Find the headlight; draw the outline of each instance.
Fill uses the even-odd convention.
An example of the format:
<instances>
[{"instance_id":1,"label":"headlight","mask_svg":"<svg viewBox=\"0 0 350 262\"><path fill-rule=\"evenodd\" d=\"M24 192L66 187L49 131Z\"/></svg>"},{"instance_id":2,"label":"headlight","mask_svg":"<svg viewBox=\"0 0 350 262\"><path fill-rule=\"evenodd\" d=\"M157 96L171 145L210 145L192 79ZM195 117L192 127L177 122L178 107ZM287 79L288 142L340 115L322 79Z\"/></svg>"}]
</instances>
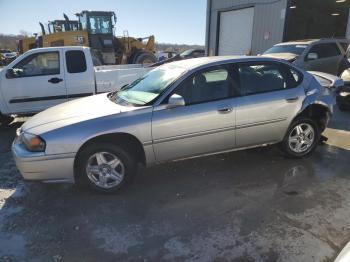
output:
<instances>
[{"instance_id":1,"label":"headlight","mask_svg":"<svg viewBox=\"0 0 350 262\"><path fill-rule=\"evenodd\" d=\"M350 93L348 92L340 92L339 95L344 97L350 95Z\"/></svg>"},{"instance_id":2,"label":"headlight","mask_svg":"<svg viewBox=\"0 0 350 262\"><path fill-rule=\"evenodd\" d=\"M39 136L27 133L22 133L21 138L21 139L27 150L35 152L44 152L45 150L46 144L44 140L40 137Z\"/></svg>"}]
</instances>

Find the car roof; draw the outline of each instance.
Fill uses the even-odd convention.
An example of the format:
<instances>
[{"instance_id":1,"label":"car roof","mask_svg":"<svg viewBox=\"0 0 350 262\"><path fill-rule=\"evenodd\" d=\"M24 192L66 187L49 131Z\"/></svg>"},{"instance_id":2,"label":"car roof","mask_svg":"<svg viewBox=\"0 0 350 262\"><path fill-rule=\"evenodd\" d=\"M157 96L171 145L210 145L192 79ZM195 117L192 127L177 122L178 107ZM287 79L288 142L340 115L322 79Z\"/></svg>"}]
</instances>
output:
<instances>
[{"instance_id":1,"label":"car roof","mask_svg":"<svg viewBox=\"0 0 350 262\"><path fill-rule=\"evenodd\" d=\"M280 62L282 61L278 59L259 56L212 56L210 57L204 57L188 59L177 61L176 61L162 65L161 67L174 66L183 68L189 70L197 68L206 65L211 65L228 63L243 62L252 62L250 61L262 62L267 61Z\"/></svg>"},{"instance_id":2,"label":"car roof","mask_svg":"<svg viewBox=\"0 0 350 262\"><path fill-rule=\"evenodd\" d=\"M39 50L40 51L46 51L59 50L63 49L61 50L78 50L89 49L89 47L81 46L60 46L56 47L43 47L30 49L30 50L26 52L36 51L35 52Z\"/></svg>"},{"instance_id":3,"label":"car roof","mask_svg":"<svg viewBox=\"0 0 350 262\"><path fill-rule=\"evenodd\" d=\"M307 45L312 44L318 42L350 42L345 38L321 38L317 39L307 39L295 40L281 43L275 44L278 45L287 45L292 44L297 45L295 44L303 45Z\"/></svg>"}]
</instances>

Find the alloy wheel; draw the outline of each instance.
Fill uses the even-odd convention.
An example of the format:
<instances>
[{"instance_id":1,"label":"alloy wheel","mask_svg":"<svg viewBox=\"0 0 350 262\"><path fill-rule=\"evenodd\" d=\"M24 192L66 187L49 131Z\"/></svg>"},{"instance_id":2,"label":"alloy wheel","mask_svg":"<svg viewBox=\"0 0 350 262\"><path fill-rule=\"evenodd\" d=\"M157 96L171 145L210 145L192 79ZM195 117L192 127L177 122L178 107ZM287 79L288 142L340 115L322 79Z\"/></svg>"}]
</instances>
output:
<instances>
[{"instance_id":1,"label":"alloy wheel","mask_svg":"<svg viewBox=\"0 0 350 262\"><path fill-rule=\"evenodd\" d=\"M312 146L314 142L315 138L315 131L312 125L311 125L307 123L303 123L296 125L291 132L288 139L288 144L291 150L296 153L303 153L309 150Z\"/></svg>"},{"instance_id":2,"label":"alloy wheel","mask_svg":"<svg viewBox=\"0 0 350 262\"><path fill-rule=\"evenodd\" d=\"M100 188L107 189L115 187L119 185L123 181L125 174L125 169L124 165L120 159L115 155L111 153L107 152L97 152L90 157L87 162L86 171L88 177L90 181Z\"/></svg>"}]
</instances>

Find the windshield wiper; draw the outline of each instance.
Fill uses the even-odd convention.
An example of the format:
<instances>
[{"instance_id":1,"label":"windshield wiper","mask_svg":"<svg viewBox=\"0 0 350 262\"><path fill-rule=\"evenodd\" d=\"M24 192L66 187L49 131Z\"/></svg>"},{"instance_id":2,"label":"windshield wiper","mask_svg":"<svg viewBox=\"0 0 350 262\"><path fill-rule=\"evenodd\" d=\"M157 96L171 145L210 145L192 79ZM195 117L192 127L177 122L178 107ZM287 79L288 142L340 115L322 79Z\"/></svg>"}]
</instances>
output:
<instances>
[{"instance_id":1,"label":"windshield wiper","mask_svg":"<svg viewBox=\"0 0 350 262\"><path fill-rule=\"evenodd\" d=\"M119 90L111 92L107 94L107 97L110 98L114 97L118 92L123 90L128 86L130 85L128 84L126 84L122 86Z\"/></svg>"}]
</instances>

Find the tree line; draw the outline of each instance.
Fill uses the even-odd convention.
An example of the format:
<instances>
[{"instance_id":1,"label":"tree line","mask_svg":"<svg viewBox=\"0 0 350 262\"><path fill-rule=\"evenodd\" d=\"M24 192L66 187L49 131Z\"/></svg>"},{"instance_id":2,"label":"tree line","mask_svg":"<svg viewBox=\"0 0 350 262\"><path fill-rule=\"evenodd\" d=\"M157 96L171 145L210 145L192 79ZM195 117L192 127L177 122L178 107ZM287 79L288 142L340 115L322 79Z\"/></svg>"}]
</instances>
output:
<instances>
[{"instance_id":1,"label":"tree line","mask_svg":"<svg viewBox=\"0 0 350 262\"><path fill-rule=\"evenodd\" d=\"M13 51L17 51L17 46L18 40L23 38L24 36L29 35L27 32L21 32L21 34L17 35L12 35L0 34L0 49L9 49ZM204 48L204 46L198 45L175 44L168 43L156 43L156 51L168 51L181 52L188 49L193 49Z\"/></svg>"}]
</instances>

